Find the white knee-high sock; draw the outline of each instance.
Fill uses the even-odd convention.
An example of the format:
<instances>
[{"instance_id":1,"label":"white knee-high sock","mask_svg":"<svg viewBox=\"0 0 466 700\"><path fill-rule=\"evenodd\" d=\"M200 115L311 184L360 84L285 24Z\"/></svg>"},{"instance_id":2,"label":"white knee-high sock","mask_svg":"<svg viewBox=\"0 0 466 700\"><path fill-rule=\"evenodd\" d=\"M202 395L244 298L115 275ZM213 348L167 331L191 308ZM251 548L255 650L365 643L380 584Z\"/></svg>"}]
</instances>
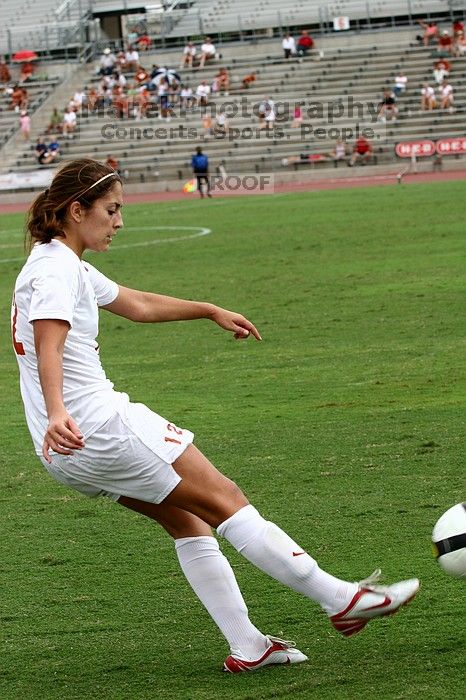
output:
<instances>
[{"instance_id":1,"label":"white knee-high sock","mask_svg":"<svg viewBox=\"0 0 466 700\"><path fill-rule=\"evenodd\" d=\"M310 556L285 533L273 523L266 521L252 505L247 505L218 526L217 532L224 537L247 559L267 574L296 591L319 603L327 613L331 615L344 609L357 591L357 585L336 578L320 569L316 561Z\"/></svg>"},{"instance_id":2,"label":"white knee-high sock","mask_svg":"<svg viewBox=\"0 0 466 700\"><path fill-rule=\"evenodd\" d=\"M178 538L175 542L176 551L183 572L194 591L209 613L230 645L231 653L237 653L249 660L259 659L271 643L249 620L248 611L230 564L221 552L217 540L213 537L201 536L196 537Z\"/></svg>"}]
</instances>

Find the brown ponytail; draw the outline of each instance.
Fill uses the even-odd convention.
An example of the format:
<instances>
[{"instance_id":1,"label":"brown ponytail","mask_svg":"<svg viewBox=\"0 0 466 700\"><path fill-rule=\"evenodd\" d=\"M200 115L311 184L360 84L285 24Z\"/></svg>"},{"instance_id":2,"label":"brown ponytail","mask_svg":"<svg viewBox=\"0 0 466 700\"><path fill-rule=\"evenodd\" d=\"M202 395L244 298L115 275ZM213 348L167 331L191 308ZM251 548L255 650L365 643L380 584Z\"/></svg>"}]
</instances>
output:
<instances>
[{"instance_id":1,"label":"brown ponytail","mask_svg":"<svg viewBox=\"0 0 466 700\"><path fill-rule=\"evenodd\" d=\"M93 203L113 187L116 181L121 182L119 175L110 167L92 159L83 158L65 163L55 175L50 187L36 197L28 212L26 223L25 244L28 251L35 242L47 243L56 237L64 237L65 233L64 229L66 213L69 205L75 201L79 201L85 209L91 208ZM110 174L101 183L97 181Z\"/></svg>"}]
</instances>

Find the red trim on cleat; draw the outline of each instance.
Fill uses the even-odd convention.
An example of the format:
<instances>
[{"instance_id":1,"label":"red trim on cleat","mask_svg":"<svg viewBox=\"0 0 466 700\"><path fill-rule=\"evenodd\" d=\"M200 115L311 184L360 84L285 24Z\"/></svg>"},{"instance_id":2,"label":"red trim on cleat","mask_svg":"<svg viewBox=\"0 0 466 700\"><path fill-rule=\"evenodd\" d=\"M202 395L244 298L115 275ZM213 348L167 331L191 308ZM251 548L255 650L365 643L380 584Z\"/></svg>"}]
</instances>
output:
<instances>
[{"instance_id":1,"label":"red trim on cleat","mask_svg":"<svg viewBox=\"0 0 466 700\"><path fill-rule=\"evenodd\" d=\"M386 587L376 585L372 586L366 584L371 583L370 578L360 583L360 588L344 610L330 617L333 627L347 638L361 631L371 619L395 614L399 609L407 604L415 597L420 585L417 579L396 583ZM383 601L370 605L376 601L369 596L383 596ZM371 577L380 576L380 569ZM368 596L365 607L363 598Z\"/></svg>"},{"instance_id":2,"label":"red trim on cleat","mask_svg":"<svg viewBox=\"0 0 466 700\"><path fill-rule=\"evenodd\" d=\"M252 661L242 658L238 655L229 655L225 661L223 666L223 670L231 673L235 673L258 670L269 665L284 665L300 663L308 660L308 657L296 648L294 642L282 640L268 635L268 639L271 644L259 659Z\"/></svg>"},{"instance_id":3,"label":"red trim on cleat","mask_svg":"<svg viewBox=\"0 0 466 700\"><path fill-rule=\"evenodd\" d=\"M287 649L286 645L274 641L272 644L258 660L250 661L239 659L231 655L227 657L224 663L224 670L234 673L253 670L261 666L273 652L279 651L283 651ZM286 663L291 663L289 657Z\"/></svg>"}]
</instances>

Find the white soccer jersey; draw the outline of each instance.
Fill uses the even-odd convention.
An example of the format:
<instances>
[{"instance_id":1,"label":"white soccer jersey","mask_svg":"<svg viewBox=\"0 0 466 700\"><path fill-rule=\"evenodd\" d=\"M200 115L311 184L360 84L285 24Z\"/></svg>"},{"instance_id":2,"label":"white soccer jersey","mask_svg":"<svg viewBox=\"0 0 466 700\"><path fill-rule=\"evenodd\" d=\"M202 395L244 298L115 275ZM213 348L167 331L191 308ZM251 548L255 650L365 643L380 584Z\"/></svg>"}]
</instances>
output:
<instances>
[{"instance_id":1,"label":"white soccer jersey","mask_svg":"<svg viewBox=\"0 0 466 700\"><path fill-rule=\"evenodd\" d=\"M35 245L16 281L12 307L12 326L13 342L20 370L20 384L27 422L36 451L40 455L48 420L40 383L34 344L32 321L40 319L58 319L67 321L70 325L64 348L63 359L63 392L65 407L77 423L85 438L101 426L114 414L124 395L113 391L113 385L107 378L101 365L96 338L98 334L98 307L111 303L118 296L118 285L106 277L86 261L81 261L75 253L58 239L54 239L49 243Z\"/></svg>"}]
</instances>

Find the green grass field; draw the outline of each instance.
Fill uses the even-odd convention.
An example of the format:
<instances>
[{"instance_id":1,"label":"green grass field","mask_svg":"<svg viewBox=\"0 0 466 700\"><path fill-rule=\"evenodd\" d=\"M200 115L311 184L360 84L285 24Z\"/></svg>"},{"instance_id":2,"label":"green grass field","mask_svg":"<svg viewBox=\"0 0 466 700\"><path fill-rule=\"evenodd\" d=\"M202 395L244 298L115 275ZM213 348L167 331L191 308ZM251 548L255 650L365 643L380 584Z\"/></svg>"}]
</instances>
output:
<instances>
[{"instance_id":1,"label":"green grass field","mask_svg":"<svg viewBox=\"0 0 466 700\"><path fill-rule=\"evenodd\" d=\"M387 580L419 576L423 585L417 599L396 617L372 622L361 635L347 641L335 632L317 606L264 576L224 543L255 623L268 633L295 640L311 659L305 664L234 677L219 672L228 647L182 577L169 536L151 522L106 500L89 501L53 482L36 459L23 417L16 365L9 339L9 305L22 254L22 214L0 218L2 442L0 472L1 501L0 696L2 700L154 700L245 700L287 697L322 700L460 699L464 697L464 584L446 576L431 556L432 525L446 508L464 499L464 267L466 202L464 181L434 184L256 197L126 206L125 225L107 255L88 258L119 283L183 297L209 300L244 313L256 323L265 340L238 343L207 321L143 327L102 312L100 340L102 362L115 387L196 433L198 445L220 469L236 480L266 517L280 524L330 572L356 581L381 565ZM211 234L187 239L204 228Z\"/></svg>"}]
</instances>

